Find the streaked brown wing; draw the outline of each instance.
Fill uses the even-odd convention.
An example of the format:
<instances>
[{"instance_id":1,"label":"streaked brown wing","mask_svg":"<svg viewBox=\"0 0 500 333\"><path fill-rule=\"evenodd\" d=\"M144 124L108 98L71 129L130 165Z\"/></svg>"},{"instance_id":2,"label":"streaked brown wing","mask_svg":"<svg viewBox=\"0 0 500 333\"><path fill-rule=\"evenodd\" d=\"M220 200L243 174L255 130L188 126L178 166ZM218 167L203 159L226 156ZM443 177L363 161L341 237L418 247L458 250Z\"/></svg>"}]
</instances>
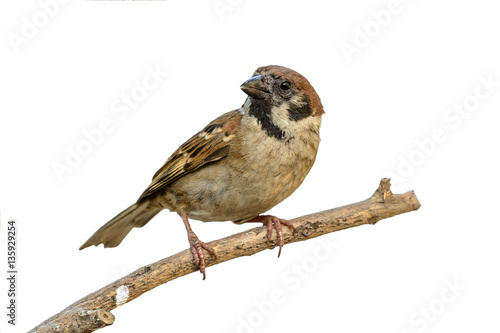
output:
<instances>
[{"instance_id":1,"label":"streaked brown wing","mask_svg":"<svg viewBox=\"0 0 500 333\"><path fill-rule=\"evenodd\" d=\"M227 113L219 117L206 126L202 131L192 137L174 152L160 169L154 174L152 182L140 197L138 201L152 194L170 184L174 181L187 174L194 171L207 164L221 159L228 155L231 142L240 127L241 119L241 114L236 110Z\"/></svg>"}]
</instances>

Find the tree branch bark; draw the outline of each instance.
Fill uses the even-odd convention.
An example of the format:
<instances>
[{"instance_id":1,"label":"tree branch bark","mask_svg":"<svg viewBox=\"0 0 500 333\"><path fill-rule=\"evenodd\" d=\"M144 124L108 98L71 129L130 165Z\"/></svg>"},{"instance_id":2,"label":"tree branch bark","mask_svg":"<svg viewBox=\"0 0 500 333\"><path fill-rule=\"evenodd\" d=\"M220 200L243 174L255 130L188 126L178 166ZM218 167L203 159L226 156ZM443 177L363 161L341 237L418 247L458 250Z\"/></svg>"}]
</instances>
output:
<instances>
[{"instance_id":1,"label":"tree branch bark","mask_svg":"<svg viewBox=\"0 0 500 333\"><path fill-rule=\"evenodd\" d=\"M109 312L117 307L133 300L148 291L162 284L198 270L194 265L191 251L188 249L149 265L143 267L120 279L81 299L33 329L29 332L92 332L100 328L110 325L114 322L114 316ZM302 241L340 230L365 224L374 224L380 220L404 213L419 209L420 204L413 191L402 194L392 194L389 179L384 178L375 192L369 199L345 206L296 218L291 221L296 230L294 234L287 228L283 228L283 236L285 244ZM267 227L258 227L209 243L217 255L217 260L207 257L207 267L243 256L250 256L266 249L276 247L276 242L272 240L268 246L266 235Z\"/></svg>"}]
</instances>

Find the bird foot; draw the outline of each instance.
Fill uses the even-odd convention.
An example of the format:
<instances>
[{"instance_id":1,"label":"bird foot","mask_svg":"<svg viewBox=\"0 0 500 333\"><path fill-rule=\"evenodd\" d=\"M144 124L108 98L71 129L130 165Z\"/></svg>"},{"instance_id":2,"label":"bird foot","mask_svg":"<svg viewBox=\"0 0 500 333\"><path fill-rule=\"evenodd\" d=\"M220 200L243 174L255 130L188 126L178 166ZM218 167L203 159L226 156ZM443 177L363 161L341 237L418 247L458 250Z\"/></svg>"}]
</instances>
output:
<instances>
[{"instance_id":1,"label":"bird foot","mask_svg":"<svg viewBox=\"0 0 500 333\"><path fill-rule=\"evenodd\" d=\"M270 215L260 215L247 222L261 222L265 226L267 226L267 244L269 245L270 240L272 236L273 229L275 229L277 234L278 243L279 249L278 257L280 257L282 247L284 246L284 241L282 233L282 225L289 227L295 234L295 229L293 225L287 220L278 218L274 216Z\"/></svg>"},{"instance_id":2,"label":"bird foot","mask_svg":"<svg viewBox=\"0 0 500 333\"><path fill-rule=\"evenodd\" d=\"M204 250L206 250L215 260L217 257L214 251L210 246L203 242L201 242L193 231L188 231L188 238L192 254L193 254L195 266L197 266L203 275L203 281L206 277L205 271L206 267Z\"/></svg>"}]
</instances>

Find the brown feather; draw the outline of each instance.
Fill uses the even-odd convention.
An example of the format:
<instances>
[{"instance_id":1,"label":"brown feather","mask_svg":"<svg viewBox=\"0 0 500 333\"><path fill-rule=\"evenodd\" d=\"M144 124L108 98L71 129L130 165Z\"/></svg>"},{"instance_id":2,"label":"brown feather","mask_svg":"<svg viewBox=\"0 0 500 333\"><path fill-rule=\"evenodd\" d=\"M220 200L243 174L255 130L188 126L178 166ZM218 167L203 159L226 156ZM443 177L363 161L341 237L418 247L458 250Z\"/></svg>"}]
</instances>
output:
<instances>
[{"instance_id":1,"label":"brown feather","mask_svg":"<svg viewBox=\"0 0 500 333\"><path fill-rule=\"evenodd\" d=\"M213 121L201 131L192 137L174 152L160 169L155 174L151 183L138 200L139 201L164 188L183 176L196 170L209 163L217 161L227 156L233 138L239 129L242 116L236 109L224 114Z\"/></svg>"}]
</instances>

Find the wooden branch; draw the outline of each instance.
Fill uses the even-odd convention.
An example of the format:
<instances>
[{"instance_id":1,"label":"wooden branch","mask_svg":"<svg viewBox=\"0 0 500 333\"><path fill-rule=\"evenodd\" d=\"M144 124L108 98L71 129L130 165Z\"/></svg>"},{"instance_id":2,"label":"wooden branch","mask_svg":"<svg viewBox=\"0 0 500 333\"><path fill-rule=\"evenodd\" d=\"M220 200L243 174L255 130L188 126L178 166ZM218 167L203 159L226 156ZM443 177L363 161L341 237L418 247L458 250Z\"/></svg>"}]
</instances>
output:
<instances>
[{"instance_id":1,"label":"wooden branch","mask_svg":"<svg viewBox=\"0 0 500 333\"><path fill-rule=\"evenodd\" d=\"M146 292L162 284L198 270L194 265L191 250L187 249L179 253L149 265L143 267L120 279L81 299L70 306L60 313L55 315L30 331L35 332L92 332L100 328L110 325L114 322L114 316L109 312L119 306L129 302ZM287 228L283 228L283 235L285 243L290 243L302 241L340 230L365 224L374 224L380 220L418 209L421 205L413 191L397 195L391 193L389 179L384 178L375 192L369 199L349 205L301 217L291 220L296 230L294 234ZM207 255L207 267L236 258L244 256L250 256L266 249L276 247L275 241L267 244L266 227L259 227L208 243L215 251L217 255L216 261Z\"/></svg>"}]
</instances>

